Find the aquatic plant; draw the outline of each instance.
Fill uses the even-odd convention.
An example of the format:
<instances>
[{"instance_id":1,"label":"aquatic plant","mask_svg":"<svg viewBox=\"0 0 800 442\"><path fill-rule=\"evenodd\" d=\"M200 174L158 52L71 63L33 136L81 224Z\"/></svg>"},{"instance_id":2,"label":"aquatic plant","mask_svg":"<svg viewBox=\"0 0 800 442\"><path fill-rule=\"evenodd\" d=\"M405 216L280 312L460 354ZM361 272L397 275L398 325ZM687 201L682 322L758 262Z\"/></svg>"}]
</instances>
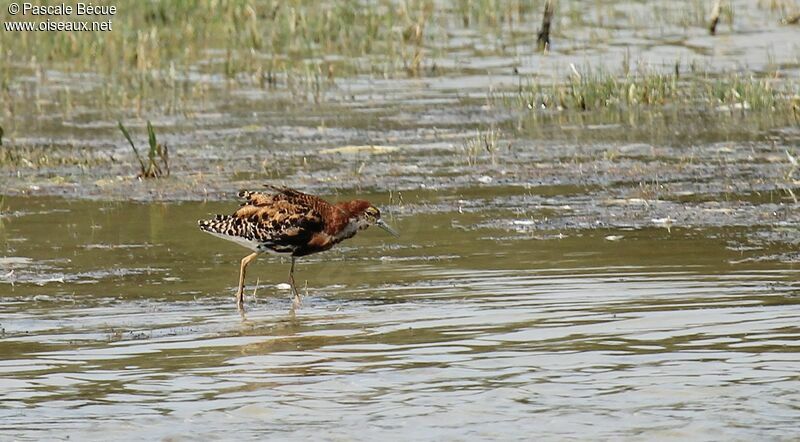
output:
<instances>
[{"instance_id":1,"label":"aquatic plant","mask_svg":"<svg viewBox=\"0 0 800 442\"><path fill-rule=\"evenodd\" d=\"M546 51L550 45L550 32L555 6L555 0L547 0L545 4L543 15L541 28L537 35L537 46L539 51Z\"/></svg>"},{"instance_id":2,"label":"aquatic plant","mask_svg":"<svg viewBox=\"0 0 800 442\"><path fill-rule=\"evenodd\" d=\"M121 121L118 121L118 126L129 143L133 151L140 166L140 171L137 177L142 178L158 178L170 175L169 162L169 155L167 145L163 145L157 142L156 135L151 123L148 119L147 124L149 148L147 157L148 161L145 163L134 143L129 133ZM161 166L157 160L161 160Z\"/></svg>"},{"instance_id":3,"label":"aquatic plant","mask_svg":"<svg viewBox=\"0 0 800 442\"><path fill-rule=\"evenodd\" d=\"M770 111L777 110L790 111L793 92L790 85L771 77L760 78L746 73L734 73L719 75L706 72L680 76L677 66L675 72L640 71L617 76L602 69L580 71L572 65L572 73L566 81L544 84L531 80L514 94L490 93L490 102L524 107L532 111L564 111L571 110L586 111L615 110L631 112L637 109L670 106L692 107L696 109Z\"/></svg>"},{"instance_id":4,"label":"aquatic plant","mask_svg":"<svg viewBox=\"0 0 800 442\"><path fill-rule=\"evenodd\" d=\"M135 115L192 112L194 100L206 100L210 90L232 84L253 85L264 88L290 88L293 104L325 101L335 78L362 75L385 78L403 75L414 77L442 72L436 68L437 56L453 49L447 45L459 25L484 38L480 50L518 57L521 47L533 47L536 36L530 32L538 27L549 0L460 0L456 2L435 2L431 0L375 1L347 0L325 3L308 0L177 0L166 2L115 1L119 13L113 16L113 31L100 33L0 32L0 57L9 62L0 64L0 92L8 95L0 98L8 113L28 111L45 115L49 99L26 100L19 94L21 77L47 78L46 72L57 71L69 76L91 73L106 80L97 82L97 89L84 95L65 88L61 102L68 113L73 103L111 110L134 111ZM630 8L615 2L595 1L590 8L580 0L560 0L551 37L575 43L574 32L591 28L588 38L592 42L609 40L620 22L629 21L634 32L675 34L674 26L706 28L709 10L707 0L682 0L678 2L645 1L643 7ZM787 16L788 10L782 7L773 14L777 17ZM723 5L723 22L727 11L733 8Z\"/></svg>"},{"instance_id":5,"label":"aquatic plant","mask_svg":"<svg viewBox=\"0 0 800 442\"><path fill-rule=\"evenodd\" d=\"M492 163L495 163L498 142L500 137L500 132L493 126L485 130L477 129L474 136L466 139L462 145L462 150L468 165L477 165L481 152L485 151L490 157Z\"/></svg>"}]
</instances>

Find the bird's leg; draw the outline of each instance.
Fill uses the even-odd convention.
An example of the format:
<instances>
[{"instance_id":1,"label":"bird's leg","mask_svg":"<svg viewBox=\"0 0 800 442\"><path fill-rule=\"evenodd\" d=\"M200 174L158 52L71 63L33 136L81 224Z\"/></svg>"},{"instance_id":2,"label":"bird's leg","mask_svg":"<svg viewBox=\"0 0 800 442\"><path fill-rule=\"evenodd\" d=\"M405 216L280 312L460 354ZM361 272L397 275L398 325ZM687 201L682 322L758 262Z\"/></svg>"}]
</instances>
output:
<instances>
[{"instance_id":1,"label":"bird's leg","mask_svg":"<svg viewBox=\"0 0 800 442\"><path fill-rule=\"evenodd\" d=\"M254 252L241 260L240 272L238 289L236 294L237 306L240 312L244 310L244 288L245 282L246 268L250 262L257 258L258 253Z\"/></svg>"},{"instance_id":2,"label":"bird's leg","mask_svg":"<svg viewBox=\"0 0 800 442\"><path fill-rule=\"evenodd\" d=\"M291 264L289 276L289 281L293 295L294 295L293 300L293 307L298 308L300 305L300 296L298 291L296 285L293 273L294 273L295 263L296 258L293 255L291 258Z\"/></svg>"}]
</instances>

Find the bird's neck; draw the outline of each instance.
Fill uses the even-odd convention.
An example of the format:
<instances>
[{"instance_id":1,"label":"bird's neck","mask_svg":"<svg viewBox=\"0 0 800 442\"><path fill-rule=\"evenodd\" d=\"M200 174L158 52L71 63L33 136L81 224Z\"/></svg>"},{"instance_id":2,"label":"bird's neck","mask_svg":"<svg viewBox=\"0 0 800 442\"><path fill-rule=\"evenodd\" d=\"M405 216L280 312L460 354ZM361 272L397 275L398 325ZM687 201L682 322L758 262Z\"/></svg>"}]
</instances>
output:
<instances>
[{"instance_id":1,"label":"bird's neck","mask_svg":"<svg viewBox=\"0 0 800 442\"><path fill-rule=\"evenodd\" d=\"M364 202L357 200L351 201L343 201L334 205L327 223L326 233L334 237L337 242L353 237L359 231L358 220L358 213L363 210Z\"/></svg>"},{"instance_id":2,"label":"bird's neck","mask_svg":"<svg viewBox=\"0 0 800 442\"><path fill-rule=\"evenodd\" d=\"M339 211L344 213L348 218L352 217L357 214L363 212L369 205L368 201L358 200L353 200L349 201L344 201L336 203L335 207L339 209Z\"/></svg>"},{"instance_id":3,"label":"bird's neck","mask_svg":"<svg viewBox=\"0 0 800 442\"><path fill-rule=\"evenodd\" d=\"M357 223L354 218L351 201L347 201L337 203L333 206L331 211L326 218L326 233L336 238L337 242L352 237L357 231Z\"/></svg>"}]
</instances>

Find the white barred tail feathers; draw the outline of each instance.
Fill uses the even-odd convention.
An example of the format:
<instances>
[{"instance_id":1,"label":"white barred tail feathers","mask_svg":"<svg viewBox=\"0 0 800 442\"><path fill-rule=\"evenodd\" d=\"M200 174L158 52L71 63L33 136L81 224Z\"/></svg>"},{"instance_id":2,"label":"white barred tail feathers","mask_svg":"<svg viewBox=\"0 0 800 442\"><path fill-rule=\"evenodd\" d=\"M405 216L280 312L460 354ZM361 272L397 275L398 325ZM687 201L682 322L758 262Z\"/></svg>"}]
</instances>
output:
<instances>
[{"instance_id":1,"label":"white barred tail feathers","mask_svg":"<svg viewBox=\"0 0 800 442\"><path fill-rule=\"evenodd\" d=\"M232 215L216 215L214 219L206 220L199 220L198 223L200 229L206 232L232 236L238 236L242 228L242 223L240 219Z\"/></svg>"}]
</instances>

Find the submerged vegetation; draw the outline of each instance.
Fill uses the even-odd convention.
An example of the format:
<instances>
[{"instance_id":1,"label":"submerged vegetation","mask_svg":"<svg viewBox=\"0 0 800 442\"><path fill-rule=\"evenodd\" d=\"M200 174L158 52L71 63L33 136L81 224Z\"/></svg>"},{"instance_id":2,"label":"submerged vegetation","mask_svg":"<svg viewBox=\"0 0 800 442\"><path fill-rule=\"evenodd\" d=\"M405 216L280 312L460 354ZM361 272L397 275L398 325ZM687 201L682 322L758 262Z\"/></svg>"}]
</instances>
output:
<instances>
[{"instance_id":1,"label":"submerged vegetation","mask_svg":"<svg viewBox=\"0 0 800 442\"><path fill-rule=\"evenodd\" d=\"M52 170L63 168L76 169L81 172L87 169L106 165L114 160L112 156L104 152L92 152L80 147L69 145L45 145L41 146L29 145L11 145L7 143L0 150L0 168L9 169L17 173L24 170L43 171L51 178L56 178L62 182L66 180L62 177L58 177Z\"/></svg>"}]
</instances>

